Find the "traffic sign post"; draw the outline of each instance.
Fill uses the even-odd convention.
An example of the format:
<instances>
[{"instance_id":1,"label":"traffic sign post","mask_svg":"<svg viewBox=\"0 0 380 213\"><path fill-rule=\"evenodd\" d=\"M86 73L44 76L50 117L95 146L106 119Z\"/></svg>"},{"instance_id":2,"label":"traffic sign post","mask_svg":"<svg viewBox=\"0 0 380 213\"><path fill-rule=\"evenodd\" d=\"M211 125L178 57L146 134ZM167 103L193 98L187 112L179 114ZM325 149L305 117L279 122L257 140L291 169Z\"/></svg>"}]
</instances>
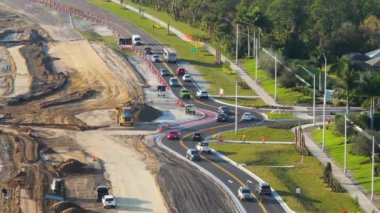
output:
<instances>
[{"instance_id":1,"label":"traffic sign post","mask_svg":"<svg viewBox=\"0 0 380 213\"><path fill-rule=\"evenodd\" d=\"M299 197L301 193L301 189L298 187L297 187L295 192L296 192L297 203L297 205L299 201Z\"/></svg>"}]
</instances>

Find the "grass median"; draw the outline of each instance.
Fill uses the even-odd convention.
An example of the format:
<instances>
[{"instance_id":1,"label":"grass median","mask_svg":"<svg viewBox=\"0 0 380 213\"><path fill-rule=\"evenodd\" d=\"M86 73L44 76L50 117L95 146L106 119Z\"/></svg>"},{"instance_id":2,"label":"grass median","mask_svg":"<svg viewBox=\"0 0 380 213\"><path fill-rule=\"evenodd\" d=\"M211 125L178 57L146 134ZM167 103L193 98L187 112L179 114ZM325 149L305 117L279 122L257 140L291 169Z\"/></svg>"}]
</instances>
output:
<instances>
[{"instance_id":1,"label":"grass median","mask_svg":"<svg viewBox=\"0 0 380 213\"><path fill-rule=\"evenodd\" d=\"M261 141L262 139L262 135L265 135L267 141L293 141L294 139L294 133L293 133L287 129L278 129L266 127L251 127L253 128L239 129L238 130L236 135L233 130L228 132L222 133L224 139L231 140L241 140L242 136L242 135L246 135L245 139L248 141Z\"/></svg>"},{"instance_id":2,"label":"grass median","mask_svg":"<svg viewBox=\"0 0 380 213\"><path fill-rule=\"evenodd\" d=\"M297 118L293 113L289 113L277 112L270 112L265 114L268 116L268 119L273 120L288 119L292 119Z\"/></svg>"},{"instance_id":3,"label":"grass median","mask_svg":"<svg viewBox=\"0 0 380 213\"><path fill-rule=\"evenodd\" d=\"M371 162L369 158L365 156L354 155L350 152L352 143L347 144L347 168L352 174L355 181L359 184L369 192L370 192L371 188ZM335 125L329 125L329 127L326 131L326 136L325 146L328 153L333 158L335 162L343 168L344 164L344 137L336 135L335 131ZM322 142L322 129L317 128L313 128L312 133L314 140L321 144ZM375 194L380 194L380 177L375 177L374 188Z\"/></svg>"},{"instance_id":4,"label":"grass median","mask_svg":"<svg viewBox=\"0 0 380 213\"><path fill-rule=\"evenodd\" d=\"M184 41L174 35L167 35L167 30L163 28L152 28L152 21L143 17L132 11L123 9L117 4L100 0L90 0L90 2L122 18L127 20L144 31L164 45L175 49L180 59L190 62L210 85L209 94L218 94L220 88L224 88L224 95L231 95L235 94L235 82L242 80L235 74L227 74L222 71L222 66L214 63L215 59L214 56L207 52L198 50L193 58L192 48L193 44ZM254 91L238 88L238 94L243 95L252 96L256 95ZM261 99L258 101L254 99L253 104L263 104Z\"/></svg>"},{"instance_id":5,"label":"grass median","mask_svg":"<svg viewBox=\"0 0 380 213\"><path fill-rule=\"evenodd\" d=\"M312 101L312 97L303 95L301 92L295 91L289 88L285 88L280 85L278 81L277 82L277 97L280 103L286 105L294 105L300 103L310 102ZM274 90L275 80L268 76L268 75L265 71L260 68L259 67L258 72L257 79L261 87L269 94L273 97L274 97ZM253 60L245 60L244 62L244 66L246 70L248 75L250 75L254 80L256 75L255 70L255 63L257 63Z\"/></svg>"},{"instance_id":6,"label":"grass median","mask_svg":"<svg viewBox=\"0 0 380 213\"><path fill-rule=\"evenodd\" d=\"M339 193L331 192L331 189L325 186L321 177L323 176L323 169L318 160L311 156L305 156L302 161L301 156L297 153L292 145L249 144L231 144L219 143L212 143L211 146L231 159L239 163L246 164L246 168L270 184L281 196L291 209L297 212L341 212L344 210L351 212L361 212L354 200L346 193ZM300 187L302 192L298 204L295 194L295 188Z\"/></svg>"}]
</instances>

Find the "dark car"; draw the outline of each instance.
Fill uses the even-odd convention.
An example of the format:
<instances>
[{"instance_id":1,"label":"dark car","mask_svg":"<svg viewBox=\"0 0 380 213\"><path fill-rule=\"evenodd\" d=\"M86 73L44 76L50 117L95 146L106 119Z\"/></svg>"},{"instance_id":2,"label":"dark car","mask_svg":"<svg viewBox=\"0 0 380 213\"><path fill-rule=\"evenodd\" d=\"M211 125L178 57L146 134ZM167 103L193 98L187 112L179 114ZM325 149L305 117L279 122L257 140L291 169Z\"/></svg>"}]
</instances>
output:
<instances>
[{"instance_id":1,"label":"dark car","mask_svg":"<svg viewBox=\"0 0 380 213\"><path fill-rule=\"evenodd\" d=\"M218 109L218 113L220 114L224 114L229 115L230 114L230 110L228 106L220 106Z\"/></svg>"},{"instance_id":2,"label":"dark car","mask_svg":"<svg viewBox=\"0 0 380 213\"><path fill-rule=\"evenodd\" d=\"M269 197L272 193L270 185L266 183L261 183L257 184L255 188L255 192L259 195L269 195Z\"/></svg>"},{"instance_id":3,"label":"dark car","mask_svg":"<svg viewBox=\"0 0 380 213\"><path fill-rule=\"evenodd\" d=\"M102 200L103 196L107 195L109 194L109 190L108 192L109 188L108 187L104 185L99 185L101 186L98 186L94 189L96 194L96 201L99 202Z\"/></svg>"},{"instance_id":4,"label":"dark car","mask_svg":"<svg viewBox=\"0 0 380 213\"><path fill-rule=\"evenodd\" d=\"M218 113L217 117L217 121L220 122L227 122L229 120L229 116L227 114L223 113Z\"/></svg>"},{"instance_id":5,"label":"dark car","mask_svg":"<svg viewBox=\"0 0 380 213\"><path fill-rule=\"evenodd\" d=\"M165 69L161 69L160 71L160 75L163 76L170 76L170 74L169 70Z\"/></svg>"},{"instance_id":6,"label":"dark car","mask_svg":"<svg viewBox=\"0 0 380 213\"><path fill-rule=\"evenodd\" d=\"M201 142L203 139L202 134L199 132L195 132L193 135L192 141L194 141Z\"/></svg>"},{"instance_id":7,"label":"dark car","mask_svg":"<svg viewBox=\"0 0 380 213\"><path fill-rule=\"evenodd\" d=\"M202 159L200 157L200 152L195 149L188 149L186 153L186 158L189 158L187 159L194 161L194 160L198 160Z\"/></svg>"},{"instance_id":8,"label":"dark car","mask_svg":"<svg viewBox=\"0 0 380 213\"><path fill-rule=\"evenodd\" d=\"M144 48L145 54L149 55L153 54L152 49L151 47L147 46Z\"/></svg>"}]
</instances>

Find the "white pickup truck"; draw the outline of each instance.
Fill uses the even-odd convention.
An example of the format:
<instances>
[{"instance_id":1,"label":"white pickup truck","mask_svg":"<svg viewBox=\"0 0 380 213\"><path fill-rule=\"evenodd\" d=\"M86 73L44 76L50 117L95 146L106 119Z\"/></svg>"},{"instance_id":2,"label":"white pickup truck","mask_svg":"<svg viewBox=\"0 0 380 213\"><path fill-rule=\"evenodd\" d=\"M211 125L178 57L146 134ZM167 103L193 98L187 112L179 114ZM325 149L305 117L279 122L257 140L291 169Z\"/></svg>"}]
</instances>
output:
<instances>
[{"instance_id":1,"label":"white pickup truck","mask_svg":"<svg viewBox=\"0 0 380 213\"><path fill-rule=\"evenodd\" d=\"M198 142L195 148L196 148L196 151L197 149L200 153L205 152L209 154L211 153L211 149L208 144L207 142Z\"/></svg>"}]
</instances>

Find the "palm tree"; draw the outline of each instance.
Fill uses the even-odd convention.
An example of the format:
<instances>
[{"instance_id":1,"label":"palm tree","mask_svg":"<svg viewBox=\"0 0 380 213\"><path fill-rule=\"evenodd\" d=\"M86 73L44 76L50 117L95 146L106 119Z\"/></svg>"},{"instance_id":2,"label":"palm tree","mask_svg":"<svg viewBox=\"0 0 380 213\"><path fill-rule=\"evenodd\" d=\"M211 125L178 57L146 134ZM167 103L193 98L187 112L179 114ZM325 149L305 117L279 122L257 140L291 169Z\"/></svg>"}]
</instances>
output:
<instances>
[{"instance_id":1,"label":"palm tree","mask_svg":"<svg viewBox=\"0 0 380 213\"><path fill-rule=\"evenodd\" d=\"M376 110L376 100L379 96L380 98L380 74L373 75L369 74L365 76L364 75L363 81L360 85L360 91L366 96L370 98L370 116L371 120L370 127L372 130L374 127L374 113Z\"/></svg>"},{"instance_id":2,"label":"palm tree","mask_svg":"<svg viewBox=\"0 0 380 213\"><path fill-rule=\"evenodd\" d=\"M339 96L344 97L346 100L346 114L350 113L349 112L349 104L350 100L356 91L358 87L358 83L359 77L358 71L352 68L350 64L350 61L348 57L342 57L338 62L338 68L337 75L339 78L339 80L337 84L337 88L336 90Z\"/></svg>"}]
</instances>

